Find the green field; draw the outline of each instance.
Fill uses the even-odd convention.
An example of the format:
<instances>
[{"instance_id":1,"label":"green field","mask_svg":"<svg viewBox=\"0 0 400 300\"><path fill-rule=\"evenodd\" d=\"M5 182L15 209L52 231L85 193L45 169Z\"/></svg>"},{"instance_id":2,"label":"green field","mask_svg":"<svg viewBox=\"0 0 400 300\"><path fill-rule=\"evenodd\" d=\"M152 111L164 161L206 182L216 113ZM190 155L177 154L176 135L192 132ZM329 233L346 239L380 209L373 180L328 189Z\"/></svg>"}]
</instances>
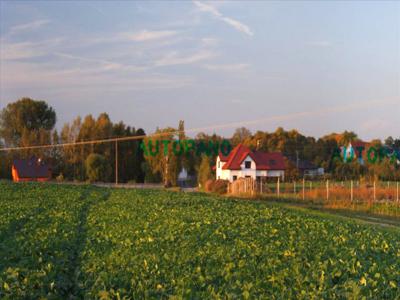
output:
<instances>
[{"instance_id":1,"label":"green field","mask_svg":"<svg viewBox=\"0 0 400 300\"><path fill-rule=\"evenodd\" d=\"M79 298L95 299L187 298L202 299L210 298L343 299L400 299L400 231L394 228L388 229L300 209L293 209L258 201L235 200L200 194L145 190L108 189L85 186L14 184L3 182L0 186L0 298L18 299L23 298Z\"/></svg>"}]
</instances>

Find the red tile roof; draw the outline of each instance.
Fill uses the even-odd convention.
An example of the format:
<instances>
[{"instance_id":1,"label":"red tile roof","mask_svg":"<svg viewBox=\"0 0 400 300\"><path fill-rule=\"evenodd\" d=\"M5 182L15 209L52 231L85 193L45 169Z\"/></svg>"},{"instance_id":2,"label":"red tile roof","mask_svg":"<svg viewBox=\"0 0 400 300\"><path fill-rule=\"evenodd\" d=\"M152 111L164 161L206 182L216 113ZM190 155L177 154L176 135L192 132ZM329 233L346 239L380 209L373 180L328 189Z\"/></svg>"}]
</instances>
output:
<instances>
[{"instance_id":1,"label":"red tile roof","mask_svg":"<svg viewBox=\"0 0 400 300\"><path fill-rule=\"evenodd\" d=\"M256 170L285 170L285 165L284 158L282 154L278 152L272 152L268 153L257 151L252 151L247 147L239 143L231 152L227 158L227 161L221 169L237 170L241 170L241 164L247 156L250 156L256 164ZM220 158L221 160L221 154Z\"/></svg>"},{"instance_id":2,"label":"red tile roof","mask_svg":"<svg viewBox=\"0 0 400 300\"><path fill-rule=\"evenodd\" d=\"M226 156L224 156L220 151L219 156L221 162L226 162L228 160L229 156L230 155Z\"/></svg>"}]
</instances>

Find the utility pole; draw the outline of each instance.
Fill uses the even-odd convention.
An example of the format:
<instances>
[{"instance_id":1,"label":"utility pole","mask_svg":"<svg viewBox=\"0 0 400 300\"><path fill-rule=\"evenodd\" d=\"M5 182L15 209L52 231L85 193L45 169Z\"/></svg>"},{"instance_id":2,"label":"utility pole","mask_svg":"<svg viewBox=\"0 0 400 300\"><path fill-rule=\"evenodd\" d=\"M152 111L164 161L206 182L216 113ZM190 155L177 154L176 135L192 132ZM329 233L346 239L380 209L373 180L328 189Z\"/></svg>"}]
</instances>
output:
<instances>
[{"instance_id":1,"label":"utility pole","mask_svg":"<svg viewBox=\"0 0 400 300\"><path fill-rule=\"evenodd\" d=\"M353 180L351 180L351 203L353 203Z\"/></svg>"},{"instance_id":2,"label":"utility pole","mask_svg":"<svg viewBox=\"0 0 400 300\"><path fill-rule=\"evenodd\" d=\"M280 176L278 176L277 183L277 194L279 200L280 194Z\"/></svg>"},{"instance_id":3,"label":"utility pole","mask_svg":"<svg viewBox=\"0 0 400 300\"><path fill-rule=\"evenodd\" d=\"M115 141L115 184L118 185L118 141Z\"/></svg>"},{"instance_id":4,"label":"utility pole","mask_svg":"<svg viewBox=\"0 0 400 300\"><path fill-rule=\"evenodd\" d=\"M327 180L326 183L326 196L328 202L329 200L329 180Z\"/></svg>"},{"instance_id":5,"label":"utility pole","mask_svg":"<svg viewBox=\"0 0 400 300\"><path fill-rule=\"evenodd\" d=\"M167 187L168 187L168 165L169 159L168 155L166 155L165 160L165 173L164 186Z\"/></svg>"}]
</instances>

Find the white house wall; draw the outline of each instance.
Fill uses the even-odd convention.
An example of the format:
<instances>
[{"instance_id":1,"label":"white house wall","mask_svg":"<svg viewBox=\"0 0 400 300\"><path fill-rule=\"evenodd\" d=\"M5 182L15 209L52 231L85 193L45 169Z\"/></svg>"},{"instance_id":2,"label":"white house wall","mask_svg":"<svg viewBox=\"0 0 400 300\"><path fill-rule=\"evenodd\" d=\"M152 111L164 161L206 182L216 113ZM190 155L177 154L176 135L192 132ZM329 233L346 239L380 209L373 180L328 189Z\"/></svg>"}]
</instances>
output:
<instances>
[{"instance_id":1,"label":"white house wall","mask_svg":"<svg viewBox=\"0 0 400 300\"><path fill-rule=\"evenodd\" d=\"M256 180L257 176L264 177L279 177L284 178L284 170L256 170L256 166L254 160L248 155L243 161L241 165L241 170L227 170L221 169L226 162L221 162L219 157L217 157L216 170L216 178L226 180L233 181L233 177L242 178L249 176ZM245 166L245 162L250 160L251 164L251 168L246 170ZM220 165L220 167L217 166Z\"/></svg>"}]
</instances>

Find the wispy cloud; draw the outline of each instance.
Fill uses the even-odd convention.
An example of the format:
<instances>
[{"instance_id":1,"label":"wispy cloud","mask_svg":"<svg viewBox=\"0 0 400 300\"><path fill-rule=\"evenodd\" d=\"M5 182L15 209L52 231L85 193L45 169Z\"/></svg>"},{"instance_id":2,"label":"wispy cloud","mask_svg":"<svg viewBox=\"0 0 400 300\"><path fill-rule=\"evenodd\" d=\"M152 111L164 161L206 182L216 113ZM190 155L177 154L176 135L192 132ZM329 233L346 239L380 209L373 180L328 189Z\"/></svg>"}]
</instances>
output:
<instances>
[{"instance_id":1,"label":"wispy cloud","mask_svg":"<svg viewBox=\"0 0 400 300\"><path fill-rule=\"evenodd\" d=\"M190 55L184 56L180 55L176 52L171 52L167 54L163 57L155 61L155 66L166 66L175 65L190 64L205 60L211 58L215 56L215 54L210 51L206 50L202 50L198 52Z\"/></svg>"},{"instance_id":2,"label":"wispy cloud","mask_svg":"<svg viewBox=\"0 0 400 300\"><path fill-rule=\"evenodd\" d=\"M9 90L18 89L22 86L33 91L39 90L54 91L61 93L68 92L78 96L82 92L98 93L99 91L116 92L131 90L172 89L190 85L193 83L192 77L175 75L177 76L158 74L144 74L141 76L126 76L133 73L104 71L102 66L94 66L82 68L78 67L66 68L62 70L35 65L16 62L8 62L0 70L2 82Z\"/></svg>"},{"instance_id":3,"label":"wispy cloud","mask_svg":"<svg viewBox=\"0 0 400 300\"><path fill-rule=\"evenodd\" d=\"M243 63L238 63L240 64L210 64L204 65L204 68L215 71L241 71L247 69L251 65Z\"/></svg>"},{"instance_id":4,"label":"wispy cloud","mask_svg":"<svg viewBox=\"0 0 400 300\"><path fill-rule=\"evenodd\" d=\"M84 57L61 52L55 52L53 54L61 58L63 58L71 60L75 60L88 63L93 65L93 64L97 66L97 71L106 71L117 70L138 71L143 71L149 68L144 66L139 66L128 64L121 63L109 60Z\"/></svg>"},{"instance_id":5,"label":"wispy cloud","mask_svg":"<svg viewBox=\"0 0 400 300\"><path fill-rule=\"evenodd\" d=\"M41 20L37 20L27 23L19 24L12 27L10 29L9 33L12 34L22 33L23 32L35 30L41 27L50 23L50 20L44 19L39 19Z\"/></svg>"},{"instance_id":6,"label":"wispy cloud","mask_svg":"<svg viewBox=\"0 0 400 300\"><path fill-rule=\"evenodd\" d=\"M224 16L218 9L211 5L199 1L195 1L193 2L200 11L209 13L218 19L224 22L237 30L250 36L253 36L254 34L248 26L244 24L239 21L229 17Z\"/></svg>"},{"instance_id":7,"label":"wispy cloud","mask_svg":"<svg viewBox=\"0 0 400 300\"><path fill-rule=\"evenodd\" d=\"M333 43L329 41L324 41L324 40L322 41L314 41L307 43L309 46L325 48L334 46L333 45Z\"/></svg>"},{"instance_id":8,"label":"wispy cloud","mask_svg":"<svg viewBox=\"0 0 400 300\"><path fill-rule=\"evenodd\" d=\"M203 38L201 39L201 43L206 47L213 47L218 45L219 41L218 39L209 37L207 38Z\"/></svg>"},{"instance_id":9,"label":"wispy cloud","mask_svg":"<svg viewBox=\"0 0 400 300\"><path fill-rule=\"evenodd\" d=\"M165 30L157 31L141 30L143 31L132 33L124 33L120 35L121 38L125 38L128 40L135 41L139 42L156 40L168 38L172 37L177 35L179 33L177 31Z\"/></svg>"},{"instance_id":10,"label":"wispy cloud","mask_svg":"<svg viewBox=\"0 0 400 300\"><path fill-rule=\"evenodd\" d=\"M43 56L47 54L55 47L61 44L64 39L62 38L55 38L53 39L49 39L36 42L32 42L28 41L24 42L17 42L11 43L5 40L6 39L1 40L2 45L0 55L1 60L5 61L9 60L28 59Z\"/></svg>"}]
</instances>

